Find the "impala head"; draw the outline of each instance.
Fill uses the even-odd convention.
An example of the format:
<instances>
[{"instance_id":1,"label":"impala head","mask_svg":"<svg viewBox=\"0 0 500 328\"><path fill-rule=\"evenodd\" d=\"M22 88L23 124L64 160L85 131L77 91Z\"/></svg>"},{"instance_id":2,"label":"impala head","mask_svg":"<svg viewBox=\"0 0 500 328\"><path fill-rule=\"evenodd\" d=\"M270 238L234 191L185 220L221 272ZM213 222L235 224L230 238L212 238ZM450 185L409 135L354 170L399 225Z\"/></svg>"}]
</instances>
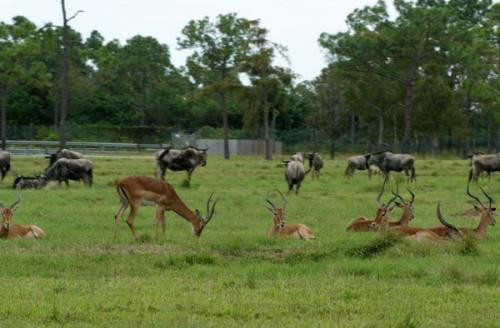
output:
<instances>
[{"instance_id":1,"label":"impala head","mask_svg":"<svg viewBox=\"0 0 500 328\"><path fill-rule=\"evenodd\" d=\"M278 192L281 196L283 202L281 207L277 207L271 200L267 198L266 201L267 202L271 205L271 207L267 207L268 211L273 215L273 226L274 226L280 229L284 227L285 225L284 216L284 212L287 202L287 201L284 195L278 190Z\"/></svg>"},{"instance_id":2,"label":"impala head","mask_svg":"<svg viewBox=\"0 0 500 328\"><path fill-rule=\"evenodd\" d=\"M479 188L487 199L489 200L488 206L485 206L478 197L471 194L469 188L470 184L470 180L467 186L467 195L476 200L479 205L480 206L474 205L474 207L480 214L481 218L485 217L487 220L488 224L492 225L496 225L496 221L492 214L496 211L496 208L491 206L493 201L492 199L482 187L478 185Z\"/></svg>"},{"instance_id":3,"label":"impala head","mask_svg":"<svg viewBox=\"0 0 500 328\"><path fill-rule=\"evenodd\" d=\"M378 208L377 212L377 216L373 222L371 224L371 228L373 229L377 229L388 222L388 217L390 213L396 206L397 205L390 206L392 202L394 202L397 197L396 196L392 197L386 205L382 204L380 208Z\"/></svg>"},{"instance_id":4,"label":"impala head","mask_svg":"<svg viewBox=\"0 0 500 328\"><path fill-rule=\"evenodd\" d=\"M12 216L13 216L16 210L18 204L20 203L21 199L19 191L19 187L17 190L17 200L9 206L7 207L4 206L3 203L0 203L0 209L2 217L2 227L6 229L10 228Z\"/></svg>"},{"instance_id":5,"label":"impala head","mask_svg":"<svg viewBox=\"0 0 500 328\"><path fill-rule=\"evenodd\" d=\"M411 196L410 202L406 202L403 197L399 194L399 187L397 183L396 184L396 192L392 191L393 195L400 199L401 203L396 201L395 204L398 207L411 214L410 221L414 218L413 210L413 206L415 198L415 194L409 189L407 189Z\"/></svg>"},{"instance_id":6,"label":"impala head","mask_svg":"<svg viewBox=\"0 0 500 328\"><path fill-rule=\"evenodd\" d=\"M212 191L212 193L209 198L206 205L206 217L204 218L201 214L199 210L197 208L195 211L196 216L199 220L197 226L193 225L193 233L196 237L200 237L201 234L206 225L209 223L213 216L216 203L218 202L218 199L213 202L211 205L211 201L214 193Z\"/></svg>"}]
</instances>

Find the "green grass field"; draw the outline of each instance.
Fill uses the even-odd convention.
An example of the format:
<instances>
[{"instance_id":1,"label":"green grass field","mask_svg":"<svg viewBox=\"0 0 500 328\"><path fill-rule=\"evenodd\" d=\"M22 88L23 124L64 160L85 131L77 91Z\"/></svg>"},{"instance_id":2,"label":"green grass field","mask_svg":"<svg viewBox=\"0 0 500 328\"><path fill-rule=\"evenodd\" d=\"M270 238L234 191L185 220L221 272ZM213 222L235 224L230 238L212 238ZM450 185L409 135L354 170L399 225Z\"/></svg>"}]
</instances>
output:
<instances>
[{"instance_id":1,"label":"green grass field","mask_svg":"<svg viewBox=\"0 0 500 328\"><path fill-rule=\"evenodd\" d=\"M326 162L320 181L313 181L307 176L299 196L289 195L286 216L287 223L306 223L318 238L310 241L265 237L272 221L265 204L266 193L278 189L285 192L284 169L278 159L270 162L259 159L236 158L228 161L210 156L207 166L196 170L190 188L183 186L184 172L167 172L167 179L190 208L198 208L204 213L206 200L213 190L219 199L214 218L197 241L192 237L190 224L174 213L167 212L166 234L156 241L152 239L154 207L141 207L136 222L139 242L134 242L125 221L121 221L117 238L113 238L114 215L119 206L114 180L131 175L153 175L155 161L151 158L94 158L94 186L90 189L74 181L69 188L55 185L42 190L23 190L21 203L14 217L14 223L33 223L43 228L48 236L43 240L0 240L2 262L0 266L0 327L58 326L81 327L90 326L229 327L233 326L376 327L500 327L500 227L489 227L486 239L476 245L460 242L449 242L443 245L417 244L398 239L378 240L375 233L346 233L345 228L357 216L374 217L376 196L383 180L377 176L368 181L366 173L358 171L352 180L344 179L345 158ZM469 162L462 160L418 159L417 164L417 183L409 185L415 193L415 218L410 225L423 227L438 225L435 212L437 201L441 201L443 215L456 225L474 227L479 220L460 215L473 204L465 194ZM12 167L19 173L30 174L41 171L46 165L46 159L35 157L14 157ZM0 201L7 205L16 199L15 191L11 189L12 176L8 176L0 186ZM497 202L500 198L500 175L490 181L483 179L481 183ZM401 193L408 198L406 183L401 182ZM394 177L402 176L394 173L388 188L394 188ZM394 209L391 218L396 220L401 212ZM272 197L278 204L280 196L274 191Z\"/></svg>"}]
</instances>

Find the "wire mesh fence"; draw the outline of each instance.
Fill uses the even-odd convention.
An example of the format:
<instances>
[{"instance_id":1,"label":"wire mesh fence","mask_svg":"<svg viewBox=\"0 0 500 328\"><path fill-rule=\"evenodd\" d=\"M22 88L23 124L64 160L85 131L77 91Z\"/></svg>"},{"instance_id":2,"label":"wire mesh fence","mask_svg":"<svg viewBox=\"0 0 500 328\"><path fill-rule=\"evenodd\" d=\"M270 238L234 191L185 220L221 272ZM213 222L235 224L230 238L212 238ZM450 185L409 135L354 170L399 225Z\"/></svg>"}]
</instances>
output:
<instances>
[{"instance_id":1,"label":"wire mesh fence","mask_svg":"<svg viewBox=\"0 0 500 328\"><path fill-rule=\"evenodd\" d=\"M333 156L339 153L366 153L389 149L395 152L401 152L401 138L386 134L380 141L378 136L371 135L369 130L358 130L353 133L347 133L330 136L323 131L316 129L289 129L287 130L272 130L270 134L272 140L280 143L280 151L284 154L300 151L305 152L316 151ZM204 139L223 139L224 134L221 128L203 127L195 130L183 129L175 127L145 126L111 126L93 125L89 126L71 125L66 129L67 141L102 142L119 142L124 143L170 145L177 147L183 147L189 145L196 145L197 140ZM424 155L444 155L448 154L463 157L476 152L490 153L495 152L500 152L500 133L495 136L479 132L472 136L462 137L423 134L416 134L412 139L412 153ZM56 128L44 126L10 126L7 130L7 140L18 140L58 141L58 133ZM264 134L259 130L253 131L230 129L228 138L238 140L262 140Z\"/></svg>"}]
</instances>

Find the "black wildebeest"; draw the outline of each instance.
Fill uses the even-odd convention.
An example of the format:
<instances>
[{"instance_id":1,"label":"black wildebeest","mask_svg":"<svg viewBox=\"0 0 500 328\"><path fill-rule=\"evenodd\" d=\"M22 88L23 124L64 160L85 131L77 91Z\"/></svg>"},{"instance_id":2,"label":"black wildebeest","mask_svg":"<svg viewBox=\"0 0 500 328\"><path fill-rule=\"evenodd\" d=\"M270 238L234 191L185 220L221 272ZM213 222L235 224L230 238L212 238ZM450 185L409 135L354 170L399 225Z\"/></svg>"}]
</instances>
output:
<instances>
[{"instance_id":1,"label":"black wildebeest","mask_svg":"<svg viewBox=\"0 0 500 328\"><path fill-rule=\"evenodd\" d=\"M9 152L2 150L0 150L0 168L1 180L3 181L4 178L6 174L10 169L10 163L11 157Z\"/></svg>"},{"instance_id":2,"label":"black wildebeest","mask_svg":"<svg viewBox=\"0 0 500 328\"><path fill-rule=\"evenodd\" d=\"M491 173L496 171L500 171L500 153L495 154L476 154L472 155L471 162L471 168L469 176L469 181L473 180L477 181L482 172L487 172L489 176Z\"/></svg>"},{"instance_id":3,"label":"black wildebeest","mask_svg":"<svg viewBox=\"0 0 500 328\"><path fill-rule=\"evenodd\" d=\"M319 153L315 152L307 154L307 155L309 162L309 170L313 169L312 173L312 177L314 180L315 176L319 181L320 171L323 167L323 161Z\"/></svg>"},{"instance_id":4,"label":"black wildebeest","mask_svg":"<svg viewBox=\"0 0 500 328\"><path fill-rule=\"evenodd\" d=\"M306 172L304 166L302 153L297 153L291 156L291 160L283 161L285 164L285 176L288 186L288 191L291 192L295 184L295 193L298 194L301 184L305 176L311 169Z\"/></svg>"},{"instance_id":5,"label":"black wildebeest","mask_svg":"<svg viewBox=\"0 0 500 328\"><path fill-rule=\"evenodd\" d=\"M86 159L74 159L60 158L47 169L42 176L48 180L56 180L59 182L64 181L68 187L68 180L74 180L76 181L83 180L84 184L88 185L89 187L92 185L93 175L93 164L90 160Z\"/></svg>"},{"instance_id":6,"label":"black wildebeest","mask_svg":"<svg viewBox=\"0 0 500 328\"><path fill-rule=\"evenodd\" d=\"M61 149L57 151L58 152L46 156L46 158L49 158L49 166L50 166L55 163L58 159L62 158L73 159L80 159L84 156L80 153L72 150L66 149Z\"/></svg>"},{"instance_id":7,"label":"black wildebeest","mask_svg":"<svg viewBox=\"0 0 500 328\"><path fill-rule=\"evenodd\" d=\"M373 165L367 168L367 159L364 155L361 155L357 156L352 156L347 159L347 167L345 171L345 175L348 177L352 177L352 174L353 176L355 170L367 170L368 172L368 177L371 179L372 174L374 174L380 171L380 170L377 166Z\"/></svg>"},{"instance_id":8,"label":"black wildebeest","mask_svg":"<svg viewBox=\"0 0 500 328\"><path fill-rule=\"evenodd\" d=\"M366 159L366 166L367 170L372 164L378 167L384 175L386 181L389 177L390 171L394 171L399 172L404 171L410 182L416 181L415 168L415 161L414 157L408 154L394 154L389 151L384 151L376 153L365 155Z\"/></svg>"},{"instance_id":9,"label":"black wildebeest","mask_svg":"<svg viewBox=\"0 0 500 328\"><path fill-rule=\"evenodd\" d=\"M163 181L165 178L165 174L167 169L174 171L187 171L188 177L188 183L190 182L192 173L198 165L205 166L207 157L207 149L200 149L192 146L188 146L181 149L174 149L169 147L165 149L160 150L155 153L156 163L156 177L160 177Z\"/></svg>"},{"instance_id":10,"label":"black wildebeest","mask_svg":"<svg viewBox=\"0 0 500 328\"><path fill-rule=\"evenodd\" d=\"M18 189L16 188L23 189L33 188L35 189L42 188L47 185L47 181L48 182L46 178L42 176L30 177L21 176L17 176L14 181L13 185L13 189Z\"/></svg>"}]
</instances>

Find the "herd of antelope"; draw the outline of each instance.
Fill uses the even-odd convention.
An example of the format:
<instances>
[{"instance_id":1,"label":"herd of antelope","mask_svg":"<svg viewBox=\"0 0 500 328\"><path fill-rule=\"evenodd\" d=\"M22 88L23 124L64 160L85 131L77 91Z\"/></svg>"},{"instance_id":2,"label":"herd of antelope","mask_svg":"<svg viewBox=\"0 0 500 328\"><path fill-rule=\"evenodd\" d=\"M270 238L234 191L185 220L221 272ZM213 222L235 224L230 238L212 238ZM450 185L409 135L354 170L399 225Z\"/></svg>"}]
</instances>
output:
<instances>
[{"instance_id":1,"label":"herd of antelope","mask_svg":"<svg viewBox=\"0 0 500 328\"><path fill-rule=\"evenodd\" d=\"M441 225L429 228L418 228L409 226L414 217L415 194L409 189L410 199L406 200L400 195L398 184L387 203L380 203L391 171L404 171L410 183L416 180L414 159L411 155L395 154L387 151L368 155L349 158L346 175L351 176L354 169L369 169L373 166L377 167L384 176L382 187L376 199L376 212L373 220L362 217L355 218L346 230L354 232L367 231L392 232L416 241L443 241L468 235L481 241L485 236L487 227L496 223L493 214L492 199L482 187L478 186L488 201L488 206L470 192L470 181L477 178L477 171L485 167L479 162L480 157L473 158L473 164L466 190L467 195L477 202L475 209L480 215L480 223L476 229L458 228L445 220L441 213L440 204L437 204L437 217ZM197 209L193 211L184 203L170 184L163 179L167 168L175 171L184 170L188 171L189 181L194 170L198 165L206 166L206 149L187 147L179 150L169 148L156 152L157 172L161 179L143 176L132 176L119 179L115 183L120 205L115 215L114 232L115 236L121 218L127 208L131 208L126 220L133 238L137 240L134 221L141 203L156 206L153 235L156 239L159 225L165 233L165 211L173 211L191 223L194 236L199 237L213 216L218 199L212 202L213 194L207 200L205 217ZM308 240L316 238L310 228L303 224L286 224L284 218L287 198L279 191L283 203L279 208L268 196L265 201L271 206L266 208L272 215L272 225L267 234L270 237L276 236L293 237ZM290 193L295 185L296 195L306 174L313 170L313 178L319 179L319 173L324 164L319 153L306 154L309 161L309 169L305 171L303 154L298 153L291 156L290 160L285 161L285 176ZM7 207L0 203L2 222L0 233L0 239L27 238L42 238L46 235L42 229L33 224L23 225L10 223L17 206L21 200L19 185L17 191L17 200L11 205ZM398 221L390 221L389 216L395 207L401 208L401 215ZM489 164L492 158L487 158Z\"/></svg>"}]
</instances>

